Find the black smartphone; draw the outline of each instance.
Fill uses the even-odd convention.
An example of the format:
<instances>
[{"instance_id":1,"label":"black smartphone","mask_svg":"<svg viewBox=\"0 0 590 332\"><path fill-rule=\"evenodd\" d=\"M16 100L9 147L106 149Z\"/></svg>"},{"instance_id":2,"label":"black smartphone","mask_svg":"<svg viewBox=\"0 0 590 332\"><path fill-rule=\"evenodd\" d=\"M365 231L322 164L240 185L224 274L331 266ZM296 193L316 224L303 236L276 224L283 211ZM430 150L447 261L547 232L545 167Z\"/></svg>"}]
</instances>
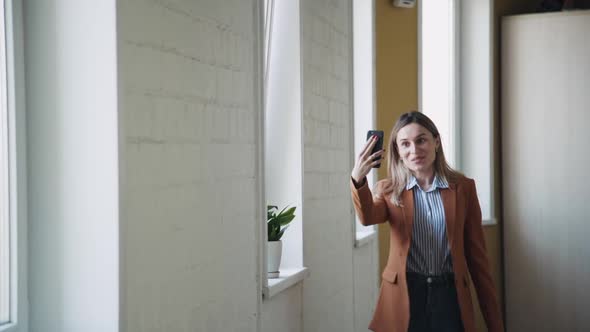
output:
<instances>
[{"instance_id":1,"label":"black smartphone","mask_svg":"<svg viewBox=\"0 0 590 332\"><path fill-rule=\"evenodd\" d=\"M383 149L383 144L384 132L380 130L369 130L367 134L367 142L373 135L377 135L378 139L375 145L372 150L371 154L373 154L377 152L378 151ZM380 163L373 167L375 168L379 168L381 164L382 163ZM382 159L382 156L379 158Z\"/></svg>"}]
</instances>

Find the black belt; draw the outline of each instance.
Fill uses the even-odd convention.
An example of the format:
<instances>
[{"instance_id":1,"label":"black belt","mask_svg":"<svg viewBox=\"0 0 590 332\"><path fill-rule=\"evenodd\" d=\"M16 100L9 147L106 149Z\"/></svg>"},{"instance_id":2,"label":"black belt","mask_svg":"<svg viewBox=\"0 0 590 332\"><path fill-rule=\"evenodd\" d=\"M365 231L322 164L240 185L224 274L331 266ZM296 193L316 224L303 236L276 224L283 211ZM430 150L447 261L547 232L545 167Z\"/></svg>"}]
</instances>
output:
<instances>
[{"instance_id":1,"label":"black belt","mask_svg":"<svg viewBox=\"0 0 590 332\"><path fill-rule=\"evenodd\" d=\"M414 282L434 286L434 285L449 286L455 286L455 277L453 273L446 273L439 275L426 275L418 273L412 272L407 272L406 274L408 282Z\"/></svg>"}]
</instances>

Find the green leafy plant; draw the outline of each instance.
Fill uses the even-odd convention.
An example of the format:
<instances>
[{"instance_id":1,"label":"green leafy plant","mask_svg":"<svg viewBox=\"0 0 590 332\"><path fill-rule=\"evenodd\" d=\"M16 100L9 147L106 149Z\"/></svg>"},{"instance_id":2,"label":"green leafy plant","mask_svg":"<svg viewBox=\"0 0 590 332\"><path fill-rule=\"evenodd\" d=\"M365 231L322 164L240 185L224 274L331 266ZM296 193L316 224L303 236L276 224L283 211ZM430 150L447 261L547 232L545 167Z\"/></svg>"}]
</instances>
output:
<instances>
[{"instance_id":1,"label":"green leafy plant","mask_svg":"<svg viewBox=\"0 0 590 332\"><path fill-rule=\"evenodd\" d=\"M279 207L271 205L267 205L267 227L268 241L279 241L287 228L288 228L290 222L295 218L295 213L296 207L288 208L288 205L279 212L277 212Z\"/></svg>"}]
</instances>

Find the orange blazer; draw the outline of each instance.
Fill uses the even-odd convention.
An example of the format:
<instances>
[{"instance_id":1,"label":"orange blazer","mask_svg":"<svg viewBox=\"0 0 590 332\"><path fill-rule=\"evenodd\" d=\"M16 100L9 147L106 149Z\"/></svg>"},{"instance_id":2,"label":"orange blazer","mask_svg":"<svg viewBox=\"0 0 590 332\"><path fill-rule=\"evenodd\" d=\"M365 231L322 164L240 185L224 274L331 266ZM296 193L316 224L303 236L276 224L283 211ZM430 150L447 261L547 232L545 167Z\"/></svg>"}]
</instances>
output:
<instances>
[{"instance_id":1,"label":"orange blazer","mask_svg":"<svg viewBox=\"0 0 590 332\"><path fill-rule=\"evenodd\" d=\"M447 235L449 241L459 305L465 332L476 332L472 300L469 285L470 275L476 290L481 310L490 332L503 332L504 328L500 308L490 270L483 233L481 212L474 181L465 177L453 183L449 183L449 188L440 189L445 212ZM390 196L380 197L373 196L366 183L358 189L350 182L354 206L362 224L367 225L382 223L388 221L390 226L390 247L388 261L383 273L379 298L369 328L376 332L407 332L409 324L409 300L406 279L406 263L411 242L414 207L413 191L405 189L401 196L402 207L395 206L390 200ZM385 183L381 181L376 184L379 190Z\"/></svg>"}]
</instances>

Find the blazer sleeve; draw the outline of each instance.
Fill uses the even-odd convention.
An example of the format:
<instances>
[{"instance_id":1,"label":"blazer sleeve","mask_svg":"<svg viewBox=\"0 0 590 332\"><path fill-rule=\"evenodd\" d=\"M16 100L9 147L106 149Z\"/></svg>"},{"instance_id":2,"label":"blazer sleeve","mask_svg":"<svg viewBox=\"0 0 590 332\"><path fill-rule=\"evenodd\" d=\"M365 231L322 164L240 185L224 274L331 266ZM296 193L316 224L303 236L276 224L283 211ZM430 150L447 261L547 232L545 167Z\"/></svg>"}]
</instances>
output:
<instances>
[{"instance_id":1,"label":"blazer sleeve","mask_svg":"<svg viewBox=\"0 0 590 332\"><path fill-rule=\"evenodd\" d=\"M387 205L383 196L373 196L369 188L366 179L363 185L358 188L357 189L351 178L350 183L353 204L361 223L366 226L385 222L389 219ZM380 181L377 185L378 188L384 184Z\"/></svg>"},{"instance_id":2,"label":"blazer sleeve","mask_svg":"<svg viewBox=\"0 0 590 332\"><path fill-rule=\"evenodd\" d=\"M503 332L504 328L500 306L496 295L496 291L490 270L490 265L488 260L482 224L482 217L474 180L469 179L469 192L467 217L465 227L465 256L478 298L481 310L487 325L489 332Z\"/></svg>"}]
</instances>

